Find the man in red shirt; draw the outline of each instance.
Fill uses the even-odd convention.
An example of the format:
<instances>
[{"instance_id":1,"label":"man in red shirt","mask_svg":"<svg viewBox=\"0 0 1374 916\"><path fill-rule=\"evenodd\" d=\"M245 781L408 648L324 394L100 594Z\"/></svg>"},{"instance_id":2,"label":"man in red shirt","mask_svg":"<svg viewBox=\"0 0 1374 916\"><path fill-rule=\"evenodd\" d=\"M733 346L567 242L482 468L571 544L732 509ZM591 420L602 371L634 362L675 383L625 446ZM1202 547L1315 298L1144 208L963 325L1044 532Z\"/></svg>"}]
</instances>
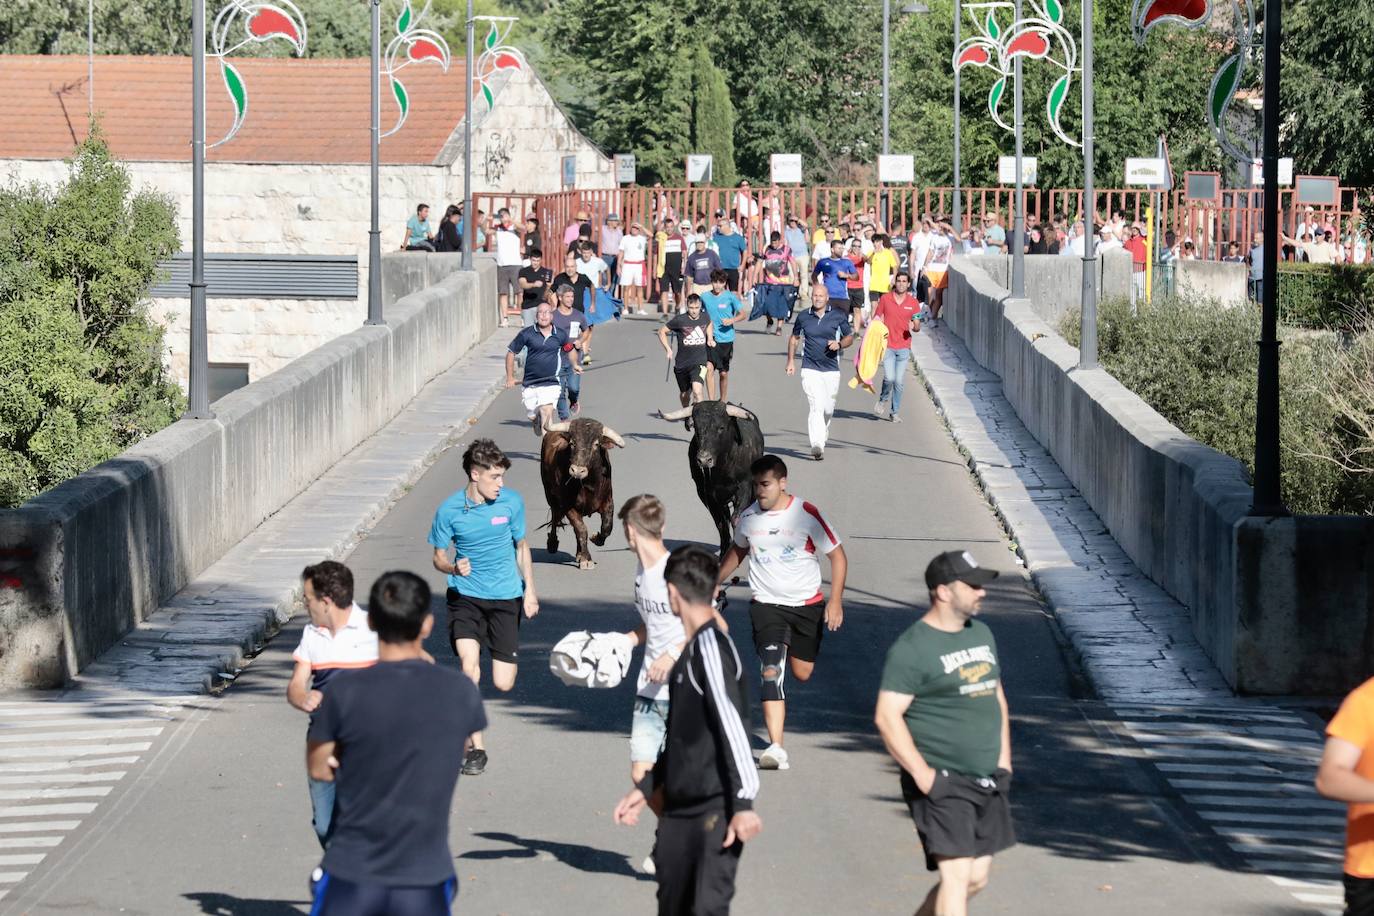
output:
<instances>
[{"instance_id":1,"label":"man in red shirt","mask_svg":"<svg viewBox=\"0 0 1374 916\"><path fill-rule=\"evenodd\" d=\"M1137 224L1130 227L1127 240L1123 243L1123 248L1131 254L1132 262L1131 304L1133 307L1144 298L1147 254L1144 233L1140 226Z\"/></svg>"},{"instance_id":2,"label":"man in red shirt","mask_svg":"<svg viewBox=\"0 0 1374 916\"><path fill-rule=\"evenodd\" d=\"M873 321L882 320L888 331L887 346L883 361L884 378L874 413L880 418L886 416L893 422L901 422L899 411L907 376L907 365L911 356L912 334L920 331L920 322L917 316L921 306L915 296L910 294L912 282L910 272L901 269L895 276L893 290L880 297L873 315Z\"/></svg>"}]
</instances>

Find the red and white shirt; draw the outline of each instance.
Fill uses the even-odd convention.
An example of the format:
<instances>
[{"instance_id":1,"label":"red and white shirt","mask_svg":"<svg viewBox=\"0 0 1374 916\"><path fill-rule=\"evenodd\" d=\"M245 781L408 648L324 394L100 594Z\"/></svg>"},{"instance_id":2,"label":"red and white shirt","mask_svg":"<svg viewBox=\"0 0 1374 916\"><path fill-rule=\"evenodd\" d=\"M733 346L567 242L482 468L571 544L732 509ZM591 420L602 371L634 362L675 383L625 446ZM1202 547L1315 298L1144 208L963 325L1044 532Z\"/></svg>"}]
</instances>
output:
<instances>
[{"instance_id":1,"label":"red and white shirt","mask_svg":"<svg viewBox=\"0 0 1374 916\"><path fill-rule=\"evenodd\" d=\"M749 582L754 601L793 607L815 604L824 600L821 590L822 578L818 554L828 554L841 545L841 539L815 506L791 495L786 506L771 512L764 512L756 501L741 514L734 535L734 544L749 551Z\"/></svg>"},{"instance_id":2,"label":"red and white shirt","mask_svg":"<svg viewBox=\"0 0 1374 916\"><path fill-rule=\"evenodd\" d=\"M303 630L301 640L292 657L297 661L308 663L311 667L313 689L323 689L334 671L370 667L378 661L378 636L369 626L367 613L354 602L347 623L333 634L326 628L307 623Z\"/></svg>"}]
</instances>

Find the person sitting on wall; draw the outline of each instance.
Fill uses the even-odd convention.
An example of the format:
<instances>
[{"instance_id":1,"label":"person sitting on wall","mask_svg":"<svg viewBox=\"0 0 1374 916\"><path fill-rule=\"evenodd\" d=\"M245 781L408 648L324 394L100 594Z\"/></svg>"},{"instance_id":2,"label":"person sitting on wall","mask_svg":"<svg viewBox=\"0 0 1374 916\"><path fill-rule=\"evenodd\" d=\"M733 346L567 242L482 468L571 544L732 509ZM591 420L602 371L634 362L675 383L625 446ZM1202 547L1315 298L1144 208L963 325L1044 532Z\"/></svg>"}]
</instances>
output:
<instances>
[{"instance_id":1,"label":"person sitting on wall","mask_svg":"<svg viewBox=\"0 0 1374 916\"><path fill-rule=\"evenodd\" d=\"M406 223L405 243L401 249L408 251L435 251L434 240L434 233L429 223L429 205L421 202L417 207L415 216L410 217Z\"/></svg>"},{"instance_id":2,"label":"person sitting on wall","mask_svg":"<svg viewBox=\"0 0 1374 916\"><path fill-rule=\"evenodd\" d=\"M461 237L459 233L458 224L461 218L462 210L460 206L450 204L446 209L444 217L440 224L434 240L434 249L438 252L461 252Z\"/></svg>"}]
</instances>

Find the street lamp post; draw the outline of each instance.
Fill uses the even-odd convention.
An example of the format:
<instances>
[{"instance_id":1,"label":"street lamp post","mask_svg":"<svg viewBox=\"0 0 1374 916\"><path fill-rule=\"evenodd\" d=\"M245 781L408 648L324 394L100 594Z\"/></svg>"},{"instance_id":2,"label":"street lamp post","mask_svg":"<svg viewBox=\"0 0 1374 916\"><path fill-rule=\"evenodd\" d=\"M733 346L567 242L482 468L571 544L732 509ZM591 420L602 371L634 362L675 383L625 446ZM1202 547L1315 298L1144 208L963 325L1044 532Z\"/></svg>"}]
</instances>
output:
<instances>
[{"instance_id":1,"label":"street lamp post","mask_svg":"<svg viewBox=\"0 0 1374 916\"><path fill-rule=\"evenodd\" d=\"M461 269L468 271L473 270L473 243L477 230L477 222L472 200L472 129L473 109L474 28L475 26L473 0L467 0L466 11L466 46L465 89L467 102L464 117L464 201Z\"/></svg>"},{"instance_id":2,"label":"street lamp post","mask_svg":"<svg viewBox=\"0 0 1374 916\"><path fill-rule=\"evenodd\" d=\"M881 153L887 156L890 152L890 36L891 21L890 0L883 0L882 9L882 79L881 98L882 102L881 123ZM929 13L929 8L921 2L909 2L901 8L900 12L905 15L915 15ZM888 205L888 196L885 190L882 195L882 220L885 226L890 232Z\"/></svg>"},{"instance_id":3,"label":"street lamp post","mask_svg":"<svg viewBox=\"0 0 1374 916\"><path fill-rule=\"evenodd\" d=\"M204 276L204 169L205 147L205 0L192 0L193 92L192 159L192 270L190 284L190 336L188 378L188 409L184 416L191 419L213 419L208 400L208 353L206 299L206 286Z\"/></svg>"},{"instance_id":4,"label":"street lamp post","mask_svg":"<svg viewBox=\"0 0 1374 916\"><path fill-rule=\"evenodd\" d=\"M954 71L953 146L953 182L951 222L956 238L962 233L961 159L960 150L961 124L961 85L960 81L961 67L955 66ZM961 42L961 0L954 0L954 47L958 49Z\"/></svg>"},{"instance_id":5,"label":"street lamp post","mask_svg":"<svg viewBox=\"0 0 1374 916\"><path fill-rule=\"evenodd\" d=\"M1093 0L1084 0L1082 11L1082 59L1083 75L1082 98L1082 133L1084 176L1083 204L1084 216L1084 235L1081 283L1079 369L1097 368L1098 362L1096 256L1092 214L1095 208L1094 166L1093 27Z\"/></svg>"},{"instance_id":6,"label":"street lamp post","mask_svg":"<svg viewBox=\"0 0 1374 916\"><path fill-rule=\"evenodd\" d=\"M369 241L368 288L368 316L365 324L374 325L383 324L379 198L380 86L380 10L381 0L371 0L370 77L370 186L371 197Z\"/></svg>"},{"instance_id":7,"label":"street lamp post","mask_svg":"<svg viewBox=\"0 0 1374 916\"><path fill-rule=\"evenodd\" d=\"M1014 62L1015 195L1013 225L1012 295L1019 298L1025 296L1024 261L1024 212L1023 155L1023 119L1022 58L1018 55ZM1016 21L1021 21L1023 17L1023 0L1016 0Z\"/></svg>"}]
</instances>

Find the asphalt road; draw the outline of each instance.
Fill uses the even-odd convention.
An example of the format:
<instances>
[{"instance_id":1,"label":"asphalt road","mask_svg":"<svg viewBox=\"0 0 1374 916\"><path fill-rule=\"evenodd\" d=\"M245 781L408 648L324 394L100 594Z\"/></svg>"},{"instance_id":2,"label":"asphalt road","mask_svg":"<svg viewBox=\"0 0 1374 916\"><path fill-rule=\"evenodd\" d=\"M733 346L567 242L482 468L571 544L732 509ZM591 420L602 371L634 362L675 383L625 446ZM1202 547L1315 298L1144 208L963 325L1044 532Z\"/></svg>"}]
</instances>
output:
<instances>
[{"instance_id":1,"label":"asphalt road","mask_svg":"<svg viewBox=\"0 0 1374 916\"><path fill-rule=\"evenodd\" d=\"M789 771L763 773L758 807L766 827L742 857L736 911L757 914L910 913L932 883L870 717L885 649L923 610L922 570L931 556L950 547L968 548L984 564L1004 571L983 610L999 641L1013 721L1015 815L1021 844L1000 857L974 912L1010 914L1297 914L1291 899L1258 875L1249 874L1152 771L1067 664L1052 622L1027 586L1004 537L917 382L909 383L900 426L871 417L872 397L843 387L825 462L806 459L805 404L798 379L783 375L783 340L753 330L740 333L731 394L761 416L767 447L790 461L790 490L822 506L845 540L851 563L844 627L827 638L812 682L789 686ZM452 820L452 844L461 886L458 911L477 914L641 914L653 911L654 883L636 869L652 845L651 818L633 830L612 825L610 810L627 787L631 687L599 692L565 687L547 671L547 650L567 631L631 628L633 560L618 529L604 548L592 548L599 567L580 572L568 553L545 554L543 532L531 532L542 611L522 632L522 670L515 690L502 696L487 689L490 765L485 775L460 780ZM303 772L305 717L285 704L284 693L300 618L273 641L223 697L178 726L148 766L118 789L76 839L36 869L18 898L25 913L119 913L281 916L308 912L306 877L318 860ZM713 528L690 483L684 430L651 414L677 404L650 321L632 320L598 331L597 362L583 379L584 414L611 424L629 444L613 454L617 498L653 491L667 502L669 542L714 542ZM442 578L431 570L425 539L435 506L461 485L460 446L446 453L350 556L361 594L384 569L407 568L426 574L442 602ZM545 520L536 445L514 392L505 392L471 431L497 440L515 461L507 481L525 496L533 525ZM747 665L752 662L744 586L735 587L728 616ZM440 636L428 646L441 664L457 665ZM755 749L766 746L755 707Z\"/></svg>"}]
</instances>

